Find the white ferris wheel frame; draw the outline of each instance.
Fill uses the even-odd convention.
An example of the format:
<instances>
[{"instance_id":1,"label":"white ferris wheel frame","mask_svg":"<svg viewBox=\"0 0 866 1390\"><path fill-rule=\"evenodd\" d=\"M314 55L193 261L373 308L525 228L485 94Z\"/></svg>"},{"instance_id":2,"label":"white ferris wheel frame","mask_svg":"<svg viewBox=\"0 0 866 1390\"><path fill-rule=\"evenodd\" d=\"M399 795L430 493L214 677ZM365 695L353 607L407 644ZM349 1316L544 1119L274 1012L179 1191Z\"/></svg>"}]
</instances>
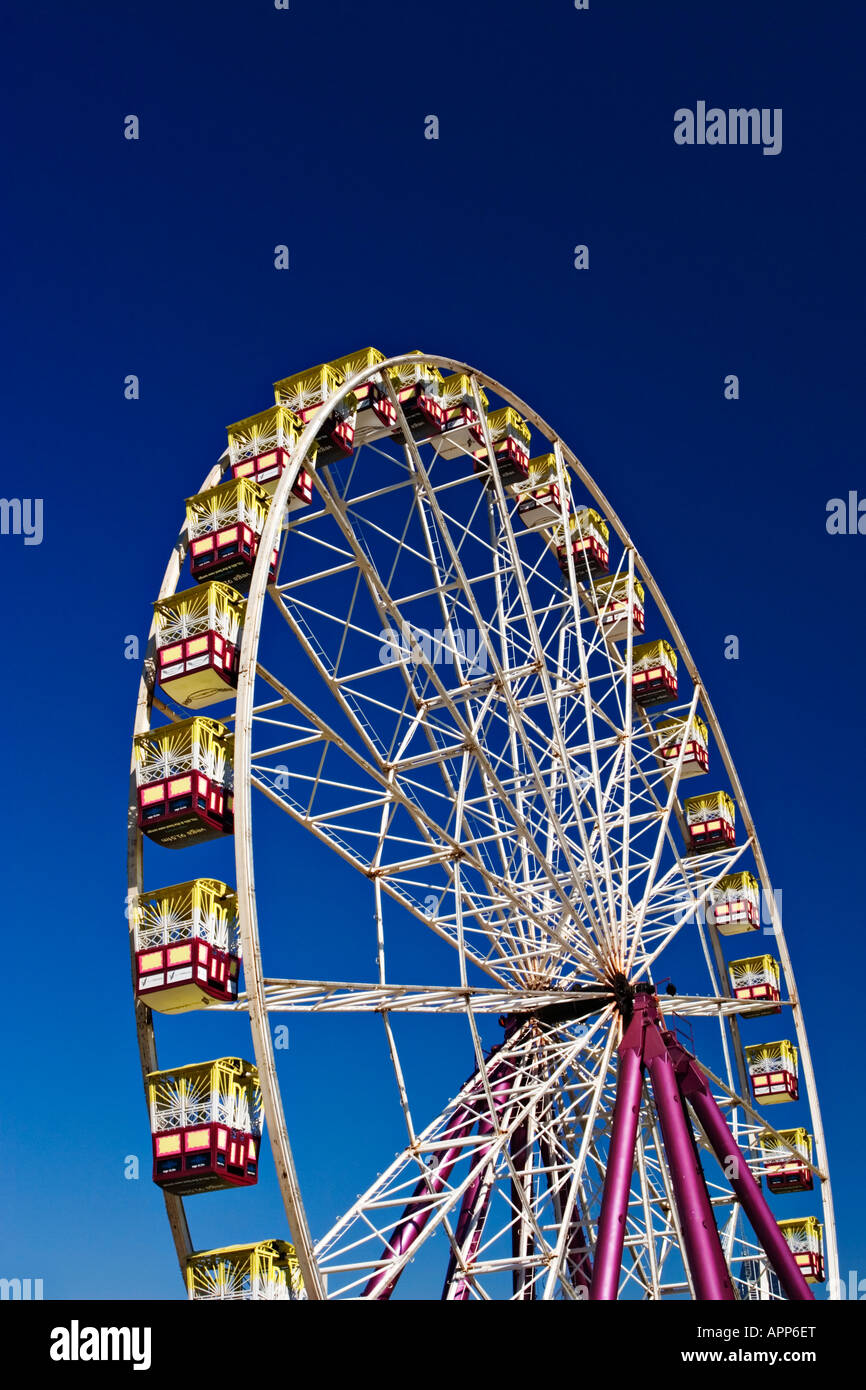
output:
<instances>
[{"instance_id":1,"label":"white ferris wheel frame","mask_svg":"<svg viewBox=\"0 0 866 1390\"><path fill-rule=\"evenodd\" d=\"M407 425L387 371L418 360L416 353L398 355L354 374L325 400L306 425L275 490L262 532L246 604L234 721L234 838L240 930L246 991L241 1004L248 1013L265 1117L279 1187L308 1299L327 1298L328 1291L305 1212L283 1107L268 1019L269 1008L336 1009L362 1006L382 1012L401 1091L402 1080L388 1020L391 1009L465 1013L472 1031L480 1079L492 1114L496 1113L488 1071L474 1019L475 1012L496 1012L513 1003L514 995L499 989L481 990L467 985L465 941L460 939L461 990L388 986L347 988L337 983L286 981L266 984L257 915L252 827L252 738L257 674L283 695L286 689L258 663L260 631L269 578L269 564L286 521L292 489L315 440L342 399L374 379L390 395L401 427L402 444L424 473L416 443ZM630 581L639 579L654 601L694 687L689 716L701 705L701 716L711 732L743 820L745 835L736 857L747 848L752 852L788 993L815 1144L812 1170L819 1178L824 1221L825 1256L830 1298L838 1296L838 1261L832 1195L818 1092L802 1011L777 902L743 788L705 686L669 607L617 513L572 451L533 409L496 380L459 360L424 353L426 364L469 377L501 505L505 504L479 393L488 389L514 409L549 442L560 474L571 470L622 543ZM716 928L708 923L713 960L706 956L711 980L716 973L721 999L691 1002L691 1012L728 1018L739 1092L708 1072L709 1077L764 1131L772 1127L747 1103L748 1085L736 1015L745 1012L731 996ZM134 733L148 732L154 705L171 720L179 717L154 694L153 624L139 688ZM137 823L134 775L130 787L127 916L142 890L142 835ZM182 1197L163 1193L182 1274L194 1250ZM137 1034L143 1075L158 1069L152 1012L139 1001L136 1005ZM613 1050L616 1030L611 1027L598 1066L598 1082L576 1164L584 1163ZM171 554L158 596L162 600L176 593L188 545L185 523ZM524 1107L512 1096L510 1133L548 1084L545 1080L522 1096ZM201 483L201 493L221 482L228 459L227 450ZM542 990L521 992L523 1008L547 1004L558 996ZM664 822L683 818L676 799L681 753ZM646 1185L647 1159L642 1136L637 1147L638 1169ZM626 681L626 726L631 722L631 685ZM555 1270L553 1266L543 1296L552 1297ZM381 906L381 881L374 880L378 911ZM589 1032L611 1018L607 1009ZM678 1012L689 1012L689 1001L678 1001ZM523 1204L528 1226L534 1225L531 1210ZM573 562L570 557L570 587L575 592ZM561 1236L557 1253L560 1266L563 1256ZM629 662L632 619L629 615ZM565 1207L574 1201L573 1188Z\"/></svg>"}]
</instances>

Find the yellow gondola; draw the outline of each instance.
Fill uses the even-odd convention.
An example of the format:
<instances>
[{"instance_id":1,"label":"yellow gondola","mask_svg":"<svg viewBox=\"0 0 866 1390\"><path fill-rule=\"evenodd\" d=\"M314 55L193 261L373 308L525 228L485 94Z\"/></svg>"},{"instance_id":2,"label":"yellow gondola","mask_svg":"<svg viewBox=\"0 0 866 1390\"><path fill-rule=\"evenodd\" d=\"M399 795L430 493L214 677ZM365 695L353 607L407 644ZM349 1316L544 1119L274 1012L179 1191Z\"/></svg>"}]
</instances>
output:
<instances>
[{"instance_id":1,"label":"yellow gondola","mask_svg":"<svg viewBox=\"0 0 866 1390\"><path fill-rule=\"evenodd\" d=\"M155 603L156 678L162 689L181 705L195 709L232 698L236 692L240 641L246 602L240 594L227 584L213 580L194 589L182 591Z\"/></svg>"},{"instance_id":2,"label":"yellow gondola","mask_svg":"<svg viewBox=\"0 0 866 1390\"><path fill-rule=\"evenodd\" d=\"M230 1002L237 998L240 957L237 894L220 881L202 878L137 895L132 912L136 996L153 1009L168 1014L204 1008L216 1002Z\"/></svg>"},{"instance_id":3,"label":"yellow gondola","mask_svg":"<svg viewBox=\"0 0 866 1390\"><path fill-rule=\"evenodd\" d=\"M755 1100L765 1105L781 1103L798 1099L798 1049L788 1040L774 1042L758 1044L746 1047L745 1056Z\"/></svg>"},{"instance_id":4,"label":"yellow gondola","mask_svg":"<svg viewBox=\"0 0 866 1390\"><path fill-rule=\"evenodd\" d=\"M153 1145L153 1180L158 1186L179 1196L232 1187L253 1185L257 1182L261 1128L261 1100L256 1066L240 1058L227 1057L149 1073L146 1079Z\"/></svg>"},{"instance_id":5,"label":"yellow gondola","mask_svg":"<svg viewBox=\"0 0 866 1390\"><path fill-rule=\"evenodd\" d=\"M296 1300L303 1297L303 1286L294 1246L282 1240L270 1240L248 1245L237 1245L196 1252L187 1259L186 1270L188 1298L193 1301L258 1300Z\"/></svg>"},{"instance_id":6,"label":"yellow gondola","mask_svg":"<svg viewBox=\"0 0 866 1390\"><path fill-rule=\"evenodd\" d=\"M232 772L233 736L223 724L202 716L168 724L135 736L134 741L139 826L156 844L176 848L231 833L233 828Z\"/></svg>"}]
</instances>

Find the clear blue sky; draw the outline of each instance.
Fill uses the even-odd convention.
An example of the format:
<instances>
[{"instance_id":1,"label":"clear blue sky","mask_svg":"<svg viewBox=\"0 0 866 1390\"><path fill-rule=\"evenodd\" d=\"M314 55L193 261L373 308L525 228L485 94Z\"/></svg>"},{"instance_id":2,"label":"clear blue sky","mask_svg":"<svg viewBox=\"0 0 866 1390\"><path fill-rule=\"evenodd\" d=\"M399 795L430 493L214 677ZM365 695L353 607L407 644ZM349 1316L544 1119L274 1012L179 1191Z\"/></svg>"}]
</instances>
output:
<instances>
[{"instance_id":1,"label":"clear blue sky","mask_svg":"<svg viewBox=\"0 0 866 1390\"><path fill-rule=\"evenodd\" d=\"M274 379L369 343L391 353L418 346L469 361L510 385L568 440L623 516L673 608L710 690L747 792L783 908L818 1071L837 1199L842 1269L866 1272L862 1182L863 693L862 606L866 537L826 534L826 501L866 487L863 452L862 16L843 3L620 4L597 0L581 13L567 0L432 7L294 0L286 13L267 3L95 3L80 8L51 2L8 18L2 100L6 171L3 495L44 498L43 544L0 535L4 603L5 1097L2 1141L4 1277L43 1277L46 1297L175 1297L181 1292L161 1203L149 1180L149 1143L138 1078L123 911L127 773L137 667L124 659L124 637L144 633L182 505L224 445L224 425L268 404ZM697 104L783 108L783 149L677 146L674 110ZM198 1246L282 1232L269 1171L257 1192L209 1197L193 1232ZM314 1110L335 1087L306 1027L291 1023L298 1068L294 1101ZM339 884L306 876L291 910L326 918L344 911ZM346 1143L363 1145L363 1108L348 1077ZM326 1175L312 1197L319 1230L336 1214ZM213 1051L249 1051L237 1019ZM202 1020L181 1020L178 1031L206 1055ZM142 1180L123 1180L127 1154L141 1155ZM290 246L291 270L273 269L277 243ZM140 401L123 400L128 373L140 377ZM726 374L739 375L740 400L723 399ZM140 117L140 140L123 139L126 115ZM740 660L723 659L726 635L740 637ZM573 269L575 244L589 246L589 269ZM424 140L426 115L439 116L439 141ZM176 856L165 881L189 876Z\"/></svg>"}]
</instances>

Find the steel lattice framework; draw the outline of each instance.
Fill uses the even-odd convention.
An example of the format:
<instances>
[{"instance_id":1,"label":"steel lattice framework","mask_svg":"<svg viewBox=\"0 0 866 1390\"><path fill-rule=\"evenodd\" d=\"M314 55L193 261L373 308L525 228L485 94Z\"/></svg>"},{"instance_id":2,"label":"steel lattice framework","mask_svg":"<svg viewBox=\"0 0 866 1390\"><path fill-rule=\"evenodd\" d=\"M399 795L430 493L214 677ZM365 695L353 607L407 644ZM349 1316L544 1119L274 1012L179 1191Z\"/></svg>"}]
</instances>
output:
<instances>
[{"instance_id":1,"label":"steel lattice framework","mask_svg":"<svg viewBox=\"0 0 866 1390\"><path fill-rule=\"evenodd\" d=\"M390 369L413 363L411 353L366 368L335 388L305 426L267 512L246 607L235 715L219 715L234 731L234 844L246 992L228 1007L248 1012L269 1140L307 1297L389 1297L409 1262L429 1273L429 1297L586 1299L600 1255L599 1228L614 1131L618 1055L635 990L676 970L692 992L659 1002L661 1028L691 1024L713 1041L702 1072L753 1174L763 1172L761 1137L776 1132L751 1101L741 1034L760 1007L732 996L718 933L703 912L720 877L750 867L759 880L784 983L782 1023L797 1043L809 1112L831 1290L837 1273L832 1201L818 1098L800 1003L773 889L740 781L703 683L669 608L628 533L586 470L550 427L499 383L452 359L425 355L424 362L468 377L488 454L479 463L464 448L445 458L407 422ZM269 1022L280 1012L378 1014L382 1022L406 1134L405 1146L323 1236L311 1233L289 1140ZM293 846L309 834L369 882L377 971L369 980L273 978L265 973L262 948L274 927L256 910L253 803L278 808ZM660 1123L659 1101L643 1077L624 1210L618 1297L701 1296ZM605 585L568 550L564 576L551 545L552 527L527 529L517 520L514 491L500 480L482 392L517 410L554 458L562 528L582 502L598 510L619 542ZM727 783L738 813L739 843L689 856L681 784L686 737L673 766L659 757L658 719L674 717L687 732L704 721L714 761L709 784ZM392 1017L405 1013L464 1016L476 1064L467 1081L441 1076L442 1110L431 1120L412 1106ZM746 1221L740 1194L711 1158L707 1125L696 1121L690 1131L707 1170L707 1189L728 1271L749 1267L751 1296L774 1297L768 1258ZM397 425L393 436L363 444L343 464L316 468L314 442L341 402L371 382L390 399ZM679 657L680 694L661 710L644 708L632 696L638 591L646 595L647 637L668 640ZM390 966L392 932L408 930L410 920L449 949L449 978L397 983ZM147 733L155 710L172 721L179 714L155 694L152 649L142 677L134 732ZM193 1251L182 1199L166 1193L168 1215L183 1270ZM143 1071L157 1070L153 1015L136 1006ZM142 893L142 848L132 797L129 869L130 897ZM178 591L189 538L182 527L158 598ZM290 513L291 489L304 466L315 475L313 503ZM487 1015L502 1016L502 1042L485 1047L480 1028ZM228 451L201 484L201 494L224 480ZM609 620L616 593L628 596L615 640ZM267 558L279 549L276 581L269 581Z\"/></svg>"}]
</instances>

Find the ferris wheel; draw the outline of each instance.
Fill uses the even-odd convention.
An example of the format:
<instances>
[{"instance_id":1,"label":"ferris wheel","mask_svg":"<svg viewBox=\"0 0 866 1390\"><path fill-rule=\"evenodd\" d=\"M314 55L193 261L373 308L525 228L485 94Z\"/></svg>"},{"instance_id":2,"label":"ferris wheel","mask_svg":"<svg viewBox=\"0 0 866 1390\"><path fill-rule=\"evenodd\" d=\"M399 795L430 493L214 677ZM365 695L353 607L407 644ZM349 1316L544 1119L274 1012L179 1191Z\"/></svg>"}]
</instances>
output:
<instances>
[{"instance_id":1,"label":"ferris wheel","mask_svg":"<svg viewBox=\"0 0 866 1390\"><path fill-rule=\"evenodd\" d=\"M138 1033L152 1135L154 1180L161 1189L190 1298L697 1299L811 1299L814 1286L839 1287L832 1199L815 1076L776 897L737 773L705 688L670 610L626 529L575 455L540 417L503 386L464 363L415 351L390 358L371 348L275 383L275 404L229 427L229 446L188 503L157 600L136 710L129 818L129 918ZM290 1014L314 1037L344 1015L378 1061L365 1080L363 1143L345 1117L350 1058L331 1058L330 1103L305 1116L275 1040L274 1025ZM266 1135L284 1213L248 1244L196 1249L187 1216L209 1190L256 1185ZM323 871L345 892L345 921L295 920L285 897ZM172 1014L206 1012L207 1060L178 1056ZM226 1014L248 1014L254 1060L222 1054ZM332 1224L322 1223L316 1185L323 1172L343 1203ZM202 873L200 844L223 842L224 877ZM165 849L186 850L180 874Z\"/></svg>"}]
</instances>

